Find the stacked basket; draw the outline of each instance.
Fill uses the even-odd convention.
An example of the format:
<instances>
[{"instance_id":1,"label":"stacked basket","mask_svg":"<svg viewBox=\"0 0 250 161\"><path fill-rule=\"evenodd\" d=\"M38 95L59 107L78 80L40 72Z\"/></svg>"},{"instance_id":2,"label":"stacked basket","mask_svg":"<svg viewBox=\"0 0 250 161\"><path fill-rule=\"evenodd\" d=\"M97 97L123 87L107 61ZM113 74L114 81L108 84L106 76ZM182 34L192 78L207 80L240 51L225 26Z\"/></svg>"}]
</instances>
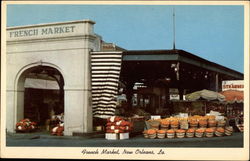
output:
<instances>
[{"instance_id":1,"label":"stacked basket","mask_svg":"<svg viewBox=\"0 0 250 161\"><path fill-rule=\"evenodd\" d=\"M181 129L177 129L179 130L176 130L176 134L177 138L184 138L185 136L185 130Z\"/></svg>"},{"instance_id":2,"label":"stacked basket","mask_svg":"<svg viewBox=\"0 0 250 161\"><path fill-rule=\"evenodd\" d=\"M189 138L193 138L194 136L195 130L192 128L188 129L186 132L186 136Z\"/></svg>"},{"instance_id":3,"label":"stacked basket","mask_svg":"<svg viewBox=\"0 0 250 161\"><path fill-rule=\"evenodd\" d=\"M159 130L160 121L158 120L149 120L148 122L150 126L150 130L151 129Z\"/></svg>"},{"instance_id":4,"label":"stacked basket","mask_svg":"<svg viewBox=\"0 0 250 161\"><path fill-rule=\"evenodd\" d=\"M171 120L170 123L171 129L175 129L175 130L179 128L179 121L177 120Z\"/></svg>"},{"instance_id":5,"label":"stacked basket","mask_svg":"<svg viewBox=\"0 0 250 161\"><path fill-rule=\"evenodd\" d=\"M161 139L165 138L166 132L165 130L157 130L157 138Z\"/></svg>"},{"instance_id":6,"label":"stacked basket","mask_svg":"<svg viewBox=\"0 0 250 161\"><path fill-rule=\"evenodd\" d=\"M147 129L148 137L148 138L153 139L155 139L157 135L157 131L154 129L149 129L148 131Z\"/></svg>"},{"instance_id":7,"label":"stacked basket","mask_svg":"<svg viewBox=\"0 0 250 161\"><path fill-rule=\"evenodd\" d=\"M214 129L212 128L207 128L205 131L205 136L208 137L213 137L214 135Z\"/></svg>"},{"instance_id":8,"label":"stacked basket","mask_svg":"<svg viewBox=\"0 0 250 161\"><path fill-rule=\"evenodd\" d=\"M233 131L233 127L232 126L229 126L225 127L225 135L229 136L232 135Z\"/></svg>"},{"instance_id":9,"label":"stacked basket","mask_svg":"<svg viewBox=\"0 0 250 161\"><path fill-rule=\"evenodd\" d=\"M216 130L217 122L215 119L209 119L208 122L208 127L213 129L215 131Z\"/></svg>"},{"instance_id":10,"label":"stacked basket","mask_svg":"<svg viewBox=\"0 0 250 161\"><path fill-rule=\"evenodd\" d=\"M195 136L200 138L203 137L204 133L205 130L202 128L198 128L200 129L196 129L195 132Z\"/></svg>"},{"instance_id":11,"label":"stacked basket","mask_svg":"<svg viewBox=\"0 0 250 161\"><path fill-rule=\"evenodd\" d=\"M148 131L149 130L144 130L143 132L144 138L149 138Z\"/></svg>"},{"instance_id":12,"label":"stacked basket","mask_svg":"<svg viewBox=\"0 0 250 161\"><path fill-rule=\"evenodd\" d=\"M162 119L161 122L160 127L161 125L161 130L168 130L170 122L168 119Z\"/></svg>"},{"instance_id":13,"label":"stacked basket","mask_svg":"<svg viewBox=\"0 0 250 161\"><path fill-rule=\"evenodd\" d=\"M180 123L180 129L184 129L187 130L189 126L188 123L188 121L186 120L181 120Z\"/></svg>"},{"instance_id":14,"label":"stacked basket","mask_svg":"<svg viewBox=\"0 0 250 161\"><path fill-rule=\"evenodd\" d=\"M218 127L225 127L226 123L226 121L224 120L218 120L217 128Z\"/></svg>"},{"instance_id":15,"label":"stacked basket","mask_svg":"<svg viewBox=\"0 0 250 161\"><path fill-rule=\"evenodd\" d=\"M215 132L215 135L219 137L223 136L225 131L224 128L220 127L218 127Z\"/></svg>"},{"instance_id":16,"label":"stacked basket","mask_svg":"<svg viewBox=\"0 0 250 161\"><path fill-rule=\"evenodd\" d=\"M175 130L171 129L167 130L167 131L166 135L167 133L167 138L174 138L175 136Z\"/></svg>"},{"instance_id":17,"label":"stacked basket","mask_svg":"<svg viewBox=\"0 0 250 161\"><path fill-rule=\"evenodd\" d=\"M205 120L199 120L199 127L202 128L206 128L207 126L207 121Z\"/></svg>"},{"instance_id":18,"label":"stacked basket","mask_svg":"<svg viewBox=\"0 0 250 161\"><path fill-rule=\"evenodd\" d=\"M198 126L198 121L196 119L192 119L189 121L190 127L191 128L192 128L196 129Z\"/></svg>"}]
</instances>

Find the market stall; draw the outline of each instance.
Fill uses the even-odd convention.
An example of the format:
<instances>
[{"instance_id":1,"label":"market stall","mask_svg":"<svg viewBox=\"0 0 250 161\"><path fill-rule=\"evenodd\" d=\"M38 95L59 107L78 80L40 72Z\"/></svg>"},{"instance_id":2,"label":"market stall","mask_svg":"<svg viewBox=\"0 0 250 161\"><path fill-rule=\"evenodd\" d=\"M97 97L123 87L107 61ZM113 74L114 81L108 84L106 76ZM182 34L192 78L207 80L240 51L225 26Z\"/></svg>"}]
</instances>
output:
<instances>
[{"instance_id":1,"label":"market stall","mask_svg":"<svg viewBox=\"0 0 250 161\"><path fill-rule=\"evenodd\" d=\"M211 115L201 116L197 115L193 116L185 116L187 115L180 116L179 114L179 116L160 119L151 119L147 121L149 125L149 128L143 131L143 134L144 138L154 139L158 138L161 139L168 138L166 139L179 138L191 138L195 137L199 138L206 137L210 138L211 137L217 137L228 136L232 135L233 131L233 130L232 126L228 126L226 123L226 118L224 117L218 117L215 115Z\"/></svg>"},{"instance_id":2,"label":"market stall","mask_svg":"<svg viewBox=\"0 0 250 161\"><path fill-rule=\"evenodd\" d=\"M243 117L244 113L244 104L243 106L244 100L244 93L243 91L231 90L221 91L220 93L225 96L225 101L227 112L227 117L229 118L229 122L234 128L236 130L243 132L244 130L244 121Z\"/></svg>"},{"instance_id":3,"label":"market stall","mask_svg":"<svg viewBox=\"0 0 250 161\"><path fill-rule=\"evenodd\" d=\"M211 105L211 101L214 105L223 106L224 104L225 96L217 92L206 90L200 90L202 91L197 91L186 95L186 101L174 101L180 103L187 106L185 113L179 113L178 115L157 119L150 119L146 121L147 125L145 130L143 132L144 137L152 139L157 138L163 139L164 138L188 138L199 137L197 138L206 137L215 137L227 136L232 135L233 131L233 127L228 125L227 119L222 112L214 111L206 106ZM198 107L191 107L194 105L200 106Z\"/></svg>"},{"instance_id":4,"label":"market stall","mask_svg":"<svg viewBox=\"0 0 250 161\"><path fill-rule=\"evenodd\" d=\"M204 114L208 113L207 112L207 103L211 101L223 102L225 100L225 96L217 92L212 91L204 89L204 90L194 92L186 95L186 100L191 101L196 101L203 100L204 102Z\"/></svg>"}]
</instances>

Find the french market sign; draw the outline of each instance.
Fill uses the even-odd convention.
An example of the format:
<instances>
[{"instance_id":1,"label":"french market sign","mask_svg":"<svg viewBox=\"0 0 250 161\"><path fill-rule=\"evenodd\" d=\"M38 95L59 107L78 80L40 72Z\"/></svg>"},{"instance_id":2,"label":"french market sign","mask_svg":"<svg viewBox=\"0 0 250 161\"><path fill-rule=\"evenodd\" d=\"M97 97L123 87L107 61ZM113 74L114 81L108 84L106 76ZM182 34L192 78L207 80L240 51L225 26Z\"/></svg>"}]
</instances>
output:
<instances>
[{"instance_id":1,"label":"french market sign","mask_svg":"<svg viewBox=\"0 0 250 161\"><path fill-rule=\"evenodd\" d=\"M43 28L27 29L23 29L14 31L10 31L8 34L9 38L27 37L34 36L51 35L53 35L66 33L70 33L74 32L74 30L76 26L59 26L57 27L47 27Z\"/></svg>"},{"instance_id":2,"label":"french market sign","mask_svg":"<svg viewBox=\"0 0 250 161\"><path fill-rule=\"evenodd\" d=\"M80 36L88 34L91 32L87 26L86 28L86 22L82 21L77 21L73 22L60 23L46 24L36 25L17 27L8 27L6 33L7 41L12 41L31 40L40 39L65 37L76 36Z\"/></svg>"},{"instance_id":3,"label":"french market sign","mask_svg":"<svg viewBox=\"0 0 250 161\"><path fill-rule=\"evenodd\" d=\"M243 91L244 89L244 81L242 80L228 80L226 81L222 81L222 91L230 90L234 90Z\"/></svg>"}]
</instances>

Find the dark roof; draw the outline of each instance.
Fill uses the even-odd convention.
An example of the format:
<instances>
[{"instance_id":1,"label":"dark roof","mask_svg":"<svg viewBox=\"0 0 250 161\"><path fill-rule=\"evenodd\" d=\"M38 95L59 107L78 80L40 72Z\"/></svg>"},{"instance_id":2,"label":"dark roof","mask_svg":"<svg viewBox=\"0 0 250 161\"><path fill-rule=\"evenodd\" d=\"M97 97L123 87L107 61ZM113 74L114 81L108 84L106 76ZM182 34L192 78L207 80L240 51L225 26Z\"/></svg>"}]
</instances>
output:
<instances>
[{"instance_id":1,"label":"dark roof","mask_svg":"<svg viewBox=\"0 0 250 161\"><path fill-rule=\"evenodd\" d=\"M218 64L207 60L188 52L183 50L179 50L175 49L177 50L131 50L123 51L123 61L178 61L187 63L213 71L229 75L234 77L238 79L243 79L244 75L241 73L237 71Z\"/></svg>"}]
</instances>

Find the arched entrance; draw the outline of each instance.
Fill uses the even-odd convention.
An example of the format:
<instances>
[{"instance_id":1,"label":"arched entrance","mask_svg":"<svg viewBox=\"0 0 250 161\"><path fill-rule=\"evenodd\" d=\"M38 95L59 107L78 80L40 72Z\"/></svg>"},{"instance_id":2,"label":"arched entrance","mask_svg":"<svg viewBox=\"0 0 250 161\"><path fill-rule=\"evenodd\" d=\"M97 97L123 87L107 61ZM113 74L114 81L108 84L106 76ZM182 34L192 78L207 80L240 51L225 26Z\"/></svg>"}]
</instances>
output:
<instances>
[{"instance_id":1,"label":"arched entrance","mask_svg":"<svg viewBox=\"0 0 250 161\"><path fill-rule=\"evenodd\" d=\"M16 122L24 118L28 118L32 120L37 122L41 129L45 129L46 121L51 118L52 115L56 115L64 113L64 79L60 71L53 67L45 65L37 65L28 68L22 71L20 75L17 79L17 83L16 104Z\"/></svg>"}]
</instances>

